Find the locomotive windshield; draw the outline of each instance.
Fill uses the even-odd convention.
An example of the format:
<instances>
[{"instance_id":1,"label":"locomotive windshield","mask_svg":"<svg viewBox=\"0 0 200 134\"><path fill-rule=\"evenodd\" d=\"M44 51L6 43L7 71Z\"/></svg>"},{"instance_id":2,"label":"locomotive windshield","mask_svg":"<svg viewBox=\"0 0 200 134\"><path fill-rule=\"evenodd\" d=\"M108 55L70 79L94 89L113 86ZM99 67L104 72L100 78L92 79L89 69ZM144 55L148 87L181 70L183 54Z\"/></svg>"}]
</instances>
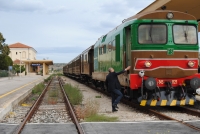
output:
<instances>
[{"instance_id":1,"label":"locomotive windshield","mask_svg":"<svg viewBox=\"0 0 200 134\"><path fill-rule=\"evenodd\" d=\"M140 44L165 44L167 42L166 38L167 40L167 30L166 25L156 24L143 24L139 26L138 31L138 40Z\"/></svg>"},{"instance_id":2,"label":"locomotive windshield","mask_svg":"<svg viewBox=\"0 0 200 134\"><path fill-rule=\"evenodd\" d=\"M189 25L173 25L173 33L174 43L177 44L197 44L197 30L195 26Z\"/></svg>"}]
</instances>

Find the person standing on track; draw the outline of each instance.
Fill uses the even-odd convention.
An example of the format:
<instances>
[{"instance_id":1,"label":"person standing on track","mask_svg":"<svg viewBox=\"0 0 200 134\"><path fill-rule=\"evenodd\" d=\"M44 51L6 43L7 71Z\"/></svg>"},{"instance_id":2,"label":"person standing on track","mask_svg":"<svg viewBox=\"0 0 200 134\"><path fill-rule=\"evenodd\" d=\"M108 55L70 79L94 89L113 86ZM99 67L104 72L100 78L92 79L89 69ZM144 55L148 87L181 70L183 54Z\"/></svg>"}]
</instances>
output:
<instances>
[{"instance_id":1,"label":"person standing on track","mask_svg":"<svg viewBox=\"0 0 200 134\"><path fill-rule=\"evenodd\" d=\"M119 111L116 109L117 105L123 96L123 95L120 90L121 90L121 86L119 81L118 79L118 75L122 74L123 73L131 68L131 66L128 66L126 69L116 73L112 67L111 67L108 69L109 73L106 77L106 85L108 89L108 91L112 92L111 93L112 99L112 112Z\"/></svg>"}]
</instances>

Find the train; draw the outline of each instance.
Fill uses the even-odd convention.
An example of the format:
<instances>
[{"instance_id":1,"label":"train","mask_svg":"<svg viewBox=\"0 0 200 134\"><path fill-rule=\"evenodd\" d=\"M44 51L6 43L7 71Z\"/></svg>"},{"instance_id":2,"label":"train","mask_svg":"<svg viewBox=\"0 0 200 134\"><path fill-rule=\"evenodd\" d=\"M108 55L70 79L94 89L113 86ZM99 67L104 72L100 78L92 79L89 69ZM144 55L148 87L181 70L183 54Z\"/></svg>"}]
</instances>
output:
<instances>
[{"instance_id":1,"label":"train","mask_svg":"<svg viewBox=\"0 0 200 134\"><path fill-rule=\"evenodd\" d=\"M121 86L121 91L127 99L138 102L142 106L175 106L194 105L196 101L195 95L200 94L200 75L198 72L199 59L198 58L199 53L198 32L198 24L197 20L193 15L183 12L168 10L158 10L144 13L139 13L122 21L122 23L109 32L98 39L94 45L92 45L75 58L68 63L63 68L63 74L70 77L80 80L86 83L91 83L95 86L100 88L106 91L107 89L105 82L109 67L113 67L116 72L123 70L126 66L131 66L131 69L125 73L118 76Z\"/></svg>"}]
</instances>

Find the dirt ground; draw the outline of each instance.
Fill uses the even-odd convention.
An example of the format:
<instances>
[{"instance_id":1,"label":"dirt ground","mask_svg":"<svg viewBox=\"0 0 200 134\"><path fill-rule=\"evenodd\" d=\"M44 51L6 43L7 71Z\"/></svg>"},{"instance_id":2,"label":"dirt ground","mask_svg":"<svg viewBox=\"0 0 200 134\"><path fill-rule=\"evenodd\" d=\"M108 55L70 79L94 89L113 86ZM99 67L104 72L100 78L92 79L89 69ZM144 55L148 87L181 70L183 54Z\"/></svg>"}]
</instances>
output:
<instances>
[{"instance_id":1,"label":"dirt ground","mask_svg":"<svg viewBox=\"0 0 200 134\"><path fill-rule=\"evenodd\" d=\"M71 85L78 86L82 92L84 97L83 102L83 104L86 103L87 100L90 99L94 100L98 102L100 107L99 106L99 110L98 114L103 114L107 116L114 117L118 117L118 119L120 122L124 122L141 121L145 121L160 120L153 116L149 116L148 114L144 114L132 108L127 106L127 105L120 103L118 105L119 108L117 112L112 112L111 99L111 97L108 97L88 87L73 80L66 77L63 77L64 82L66 83L70 83Z\"/></svg>"}]
</instances>

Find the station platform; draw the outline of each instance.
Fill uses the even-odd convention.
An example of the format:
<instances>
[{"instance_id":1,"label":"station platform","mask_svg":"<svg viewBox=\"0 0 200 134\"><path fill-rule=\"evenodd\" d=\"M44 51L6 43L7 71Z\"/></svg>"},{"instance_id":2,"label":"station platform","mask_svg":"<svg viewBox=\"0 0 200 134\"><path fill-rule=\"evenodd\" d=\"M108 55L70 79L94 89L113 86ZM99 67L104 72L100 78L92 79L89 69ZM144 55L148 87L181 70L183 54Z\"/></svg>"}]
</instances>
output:
<instances>
[{"instance_id":1,"label":"station platform","mask_svg":"<svg viewBox=\"0 0 200 134\"><path fill-rule=\"evenodd\" d=\"M199 131L197 131L193 129L181 124L177 122L171 121L149 121L147 122L129 122L103 123L81 123L82 126L85 132L85 134L190 134L188 133L195 134L199 134ZM189 123L194 124L200 123L200 121L194 121Z\"/></svg>"},{"instance_id":2,"label":"station platform","mask_svg":"<svg viewBox=\"0 0 200 134\"><path fill-rule=\"evenodd\" d=\"M46 76L34 75L36 76L16 76L11 78L7 77L3 78L0 78L0 120L2 120L2 119L6 114L7 113L12 110L15 105L16 105L21 101L29 94L30 94L32 90L31 89L37 84L41 82L46 78L48 77L48 75Z\"/></svg>"},{"instance_id":3,"label":"station platform","mask_svg":"<svg viewBox=\"0 0 200 134\"><path fill-rule=\"evenodd\" d=\"M81 123L82 128L84 129L84 133L87 134L181 134L189 134L187 133L195 134L199 134L199 131L192 129L174 121L150 121L146 122L110 122L112 123L104 122L99 122ZM61 134L66 133L73 134L77 134L77 131L73 123L64 123L62 124L27 124L24 129L23 128L22 134L36 134L34 133L41 134ZM18 126L15 124L0 124L0 133L7 134L12 134ZM200 123L200 121L193 121L189 123L191 124L195 124L198 126Z\"/></svg>"}]
</instances>

